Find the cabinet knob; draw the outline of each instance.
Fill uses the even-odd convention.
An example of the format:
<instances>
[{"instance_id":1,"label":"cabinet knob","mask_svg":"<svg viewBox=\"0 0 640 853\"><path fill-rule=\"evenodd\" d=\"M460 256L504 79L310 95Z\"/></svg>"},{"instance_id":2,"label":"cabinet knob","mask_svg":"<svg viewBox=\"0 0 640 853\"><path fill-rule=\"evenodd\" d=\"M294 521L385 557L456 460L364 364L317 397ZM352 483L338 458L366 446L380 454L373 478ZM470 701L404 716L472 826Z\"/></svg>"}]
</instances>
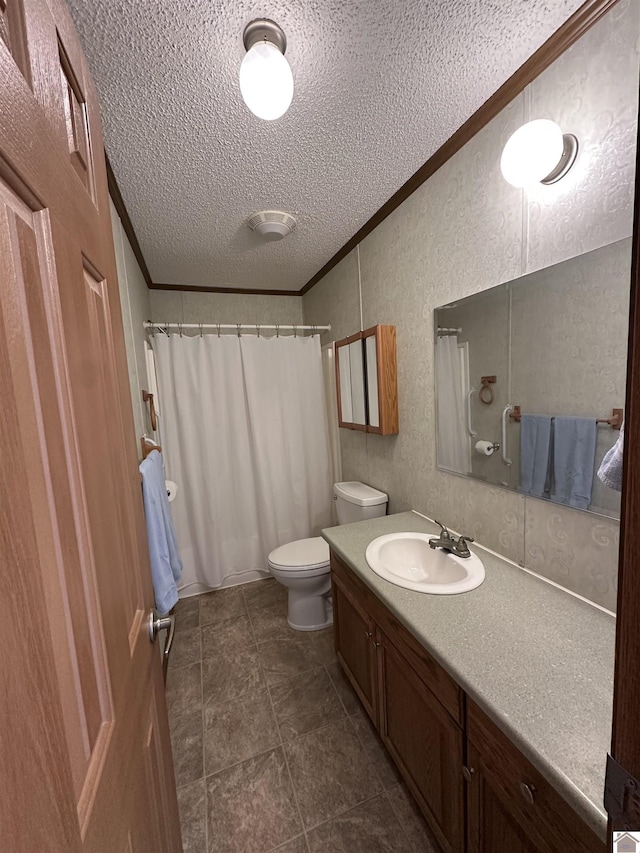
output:
<instances>
[{"instance_id":1,"label":"cabinet knob","mask_svg":"<svg viewBox=\"0 0 640 853\"><path fill-rule=\"evenodd\" d=\"M366 637L370 640L372 640L373 634L372 636L372 632L368 631L366 631Z\"/></svg>"},{"instance_id":2,"label":"cabinet knob","mask_svg":"<svg viewBox=\"0 0 640 853\"><path fill-rule=\"evenodd\" d=\"M525 801L530 805L534 805L535 801L535 788L527 783L521 782L519 785L520 791Z\"/></svg>"},{"instance_id":3,"label":"cabinet knob","mask_svg":"<svg viewBox=\"0 0 640 853\"><path fill-rule=\"evenodd\" d=\"M463 776L466 782L471 782L475 773L475 769L466 766L462 766L462 772Z\"/></svg>"}]
</instances>

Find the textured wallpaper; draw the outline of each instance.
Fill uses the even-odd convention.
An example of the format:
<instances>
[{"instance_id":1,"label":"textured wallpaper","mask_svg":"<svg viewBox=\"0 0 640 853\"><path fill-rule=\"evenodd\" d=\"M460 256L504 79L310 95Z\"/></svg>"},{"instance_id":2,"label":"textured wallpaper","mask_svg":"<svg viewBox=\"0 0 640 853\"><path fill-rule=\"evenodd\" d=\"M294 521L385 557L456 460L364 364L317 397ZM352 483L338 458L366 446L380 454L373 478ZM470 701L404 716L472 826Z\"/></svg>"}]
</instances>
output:
<instances>
[{"instance_id":1,"label":"textured wallpaper","mask_svg":"<svg viewBox=\"0 0 640 853\"><path fill-rule=\"evenodd\" d=\"M302 299L297 296L269 296L245 294L234 294L182 291L172 291L150 290L151 315L148 319L156 321L194 323L226 323L302 324Z\"/></svg>"},{"instance_id":2,"label":"textured wallpaper","mask_svg":"<svg viewBox=\"0 0 640 853\"><path fill-rule=\"evenodd\" d=\"M400 433L396 436L384 437L340 430L344 477L367 482L388 492L391 512L412 508L440 519L509 558L612 610L616 604L618 522L530 498L437 470L435 450L435 406L433 360L433 312L435 307L630 236L632 227L632 200L638 90L640 3L622 1L370 234L360 244L363 327L384 323L397 325ZM563 181L530 194L513 188L502 179L499 164L502 149L510 134L527 119L545 116L579 137L580 149L574 168ZM359 329L358 274L354 251L302 299L306 323L332 323L336 340ZM603 285L602 302L605 311L608 297Z\"/></svg>"}]
</instances>

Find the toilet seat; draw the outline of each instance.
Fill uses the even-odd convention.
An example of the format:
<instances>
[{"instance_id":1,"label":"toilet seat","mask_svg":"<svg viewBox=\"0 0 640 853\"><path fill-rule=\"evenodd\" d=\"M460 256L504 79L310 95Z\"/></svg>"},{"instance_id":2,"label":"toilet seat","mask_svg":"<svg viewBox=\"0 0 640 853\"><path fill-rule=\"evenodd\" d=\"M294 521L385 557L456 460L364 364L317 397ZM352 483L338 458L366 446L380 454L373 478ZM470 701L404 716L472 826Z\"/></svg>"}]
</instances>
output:
<instances>
[{"instance_id":1,"label":"toilet seat","mask_svg":"<svg viewBox=\"0 0 640 853\"><path fill-rule=\"evenodd\" d=\"M269 554L268 562L271 567L291 577L310 577L328 572L330 568L330 555L328 543L321 537L314 537L290 542L275 549Z\"/></svg>"}]
</instances>

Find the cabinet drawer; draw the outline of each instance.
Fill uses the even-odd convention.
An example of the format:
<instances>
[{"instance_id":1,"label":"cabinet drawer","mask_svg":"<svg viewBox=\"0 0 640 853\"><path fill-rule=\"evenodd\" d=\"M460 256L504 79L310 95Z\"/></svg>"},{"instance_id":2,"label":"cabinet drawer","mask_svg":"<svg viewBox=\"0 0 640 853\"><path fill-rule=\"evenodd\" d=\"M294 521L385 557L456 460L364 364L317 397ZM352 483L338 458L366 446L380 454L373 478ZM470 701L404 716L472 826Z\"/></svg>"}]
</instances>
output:
<instances>
[{"instance_id":1,"label":"cabinet drawer","mask_svg":"<svg viewBox=\"0 0 640 853\"><path fill-rule=\"evenodd\" d=\"M605 853L606 846L580 818L563 798L487 716L471 700L467 698L467 735L472 747L470 757L481 764L480 768L472 768L488 778L492 788L508 808L511 815L524 829L528 838L537 840L537 848L541 851L579 850L585 853ZM472 786L480 780L472 778L468 785Z\"/></svg>"}]
</instances>

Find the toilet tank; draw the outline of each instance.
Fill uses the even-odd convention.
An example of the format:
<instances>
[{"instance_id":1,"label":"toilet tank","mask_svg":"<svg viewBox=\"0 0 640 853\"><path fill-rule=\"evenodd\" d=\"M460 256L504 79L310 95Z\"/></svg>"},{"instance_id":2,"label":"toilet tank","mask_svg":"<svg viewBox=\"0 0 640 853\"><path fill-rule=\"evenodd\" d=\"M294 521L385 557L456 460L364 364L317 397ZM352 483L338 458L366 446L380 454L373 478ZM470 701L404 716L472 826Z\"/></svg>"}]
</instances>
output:
<instances>
[{"instance_id":1,"label":"toilet tank","mask_svg":"<svg viewBox=\"0 0 640 853\"><path fill-rule=\"evenodd\" d=\"M338 523L343 524L360 521L376 517L384 516L386 513L388 498L387 494L360 482L353 481L334 484L334 499L336 503Z\"/></svg>"}]
</instances>

